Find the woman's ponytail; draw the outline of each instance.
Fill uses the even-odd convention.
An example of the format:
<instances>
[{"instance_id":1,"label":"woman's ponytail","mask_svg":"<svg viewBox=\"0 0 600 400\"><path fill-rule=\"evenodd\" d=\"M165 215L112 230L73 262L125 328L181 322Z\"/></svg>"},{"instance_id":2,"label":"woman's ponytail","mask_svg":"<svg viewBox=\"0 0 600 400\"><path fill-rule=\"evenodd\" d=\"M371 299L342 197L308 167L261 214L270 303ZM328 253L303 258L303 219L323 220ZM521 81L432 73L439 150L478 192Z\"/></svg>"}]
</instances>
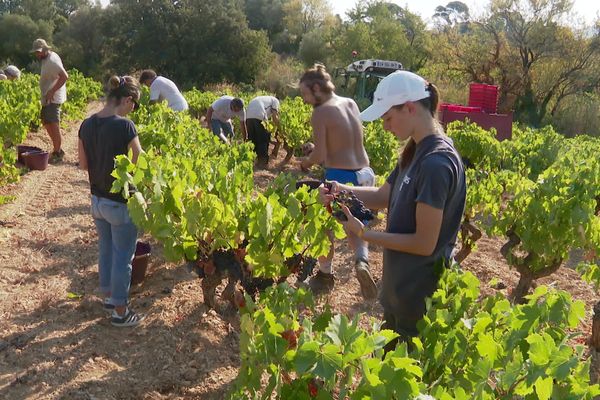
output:
<instances>
[{"instance_id":1,"label":"woman's ponytail","mask_svg":"<svg viewBox=\"0 0 600 400\"><path fill-rule=\"evenodd\" d=\"M443 132L441 126L437 120L437 112L439 104L439 89L433 84L428 82L426 90L429 92L429 97L423 99L418 101L422 106L430 112L432 118L436 119L438 129ZM404 147L400 159L400 168L403 169L407 167L413 159L416 151L416 143L411 136Z\"/></svg>"},{"instance_id":2,"label":"woman's ponytail","mask_svg":"<svg viewBox=\"0 0 600 400\"><path fill-rule=\"evenodd\" d=\"M131 97L137 100L140 96L140 87L138 81L134 78L130 76L124 76L120 77L115 75L109 78L108 83L108 99L114 99L119 100L125 97Z\"/></svg>"}]
</instances>

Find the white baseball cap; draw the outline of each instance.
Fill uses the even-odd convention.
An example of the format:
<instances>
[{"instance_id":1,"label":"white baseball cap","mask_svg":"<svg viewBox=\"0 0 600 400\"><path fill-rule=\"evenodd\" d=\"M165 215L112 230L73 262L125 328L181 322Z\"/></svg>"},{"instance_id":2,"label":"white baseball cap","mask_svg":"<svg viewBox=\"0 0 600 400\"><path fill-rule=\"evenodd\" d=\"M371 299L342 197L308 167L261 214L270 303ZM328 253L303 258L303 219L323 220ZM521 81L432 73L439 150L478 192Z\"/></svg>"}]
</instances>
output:
<instances>
[{"instance_id":1,"label":"white baseball cap","mask_svg":"<svg viewBox=\"0 0 600 400\"><path fill-rule=\"evenodd\" d=\"M360 115L363 121L372 121L378 119L392 107L396 105L400 105L410 101L417 101L429 97L430 93L427 89L429 85L427 81L418 75L408 71L397 71L383 78L378 85L374 94L373 100L373 104L363 111Z\"/></svg>"}]
</instances>

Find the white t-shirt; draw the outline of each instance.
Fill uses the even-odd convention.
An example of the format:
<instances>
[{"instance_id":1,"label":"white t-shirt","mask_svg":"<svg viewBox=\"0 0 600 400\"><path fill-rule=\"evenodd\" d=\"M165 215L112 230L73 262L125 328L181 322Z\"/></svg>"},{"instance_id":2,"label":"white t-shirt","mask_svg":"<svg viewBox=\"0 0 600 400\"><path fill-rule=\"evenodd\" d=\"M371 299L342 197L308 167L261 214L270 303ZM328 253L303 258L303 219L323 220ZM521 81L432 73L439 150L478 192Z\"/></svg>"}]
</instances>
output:
<instances>
[{"instance_id":1,"label":"white t-shirt","mask_svg":"<svg viewBox=\"0 0 600 400\"><path fill-rule=\"evenodd\" d=\"M250 101L247 108L246 118L251 119L249 118L258 119L264 121L271 117L273 111L279 111L280 104L278 99L272 96L258 96Z\"/></svg>"},{"instance_id":2,"label":"white t-shirt","mask_svg":"<svg viewBox=\"0 0 600 400\"><path fill-rule=\"evenodd\" d=\"M245 108L236 113L230 108L231 101L235 97L225 95L213 102L211 106L213 110L213 113L211 119L215 119L219 120L223 122L227 122L234 117L238 117L242 121L246 121L246 115Z\"/></svg>"},{"instance_id":3,"label":"white t-shirt","mask_svg":"<svg viewBox=\"0 0 600 400\"><path fill-rule=\"evenodd\" d=\"M188 109L188 104L187 102L173 81L161 76L157 76L154 80L150 87L150 101L160 101L167 100L168 106L175 111L183 111Z\"/></svg>"},{"instance_id":4,"label":"white t-shirt","mask_svg":"<svg viewBox=\"0 0 600 400\"><path fill-rule=\"evenodd\" d=\"M65 70L64 69L61 58L54 51L49 51L48 55L45 59L41 60L41 66L40 81L39 83L41 91L42 105L45 105L45 96L55 84L57 82L60 72ZM55 104L63 104L67 99L66 84L63 84L55 93L51 102Z\"/></svg>"}]
</instances>

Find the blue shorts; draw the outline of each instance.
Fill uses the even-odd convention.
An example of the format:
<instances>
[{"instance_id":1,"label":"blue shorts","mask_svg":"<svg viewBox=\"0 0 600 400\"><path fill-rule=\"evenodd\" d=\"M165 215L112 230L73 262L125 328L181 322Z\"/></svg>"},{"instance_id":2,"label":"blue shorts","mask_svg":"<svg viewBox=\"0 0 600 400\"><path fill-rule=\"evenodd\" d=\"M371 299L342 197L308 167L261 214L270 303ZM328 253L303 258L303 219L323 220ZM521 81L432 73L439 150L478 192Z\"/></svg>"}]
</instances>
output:
<instances>
[{"instance_id":1,"label":"blue shorts","mask_svg":"<svg viewBox=\"0 0 600 400\"><path fill-rule=\"evenodd\" d=\"M328 181L336 181L342 184L348 184L350 183L356 186L360 186L357 179L357 170L350 170L334 168L327 168L325 171L325 179Z\"/></svg>"}]
</instances>

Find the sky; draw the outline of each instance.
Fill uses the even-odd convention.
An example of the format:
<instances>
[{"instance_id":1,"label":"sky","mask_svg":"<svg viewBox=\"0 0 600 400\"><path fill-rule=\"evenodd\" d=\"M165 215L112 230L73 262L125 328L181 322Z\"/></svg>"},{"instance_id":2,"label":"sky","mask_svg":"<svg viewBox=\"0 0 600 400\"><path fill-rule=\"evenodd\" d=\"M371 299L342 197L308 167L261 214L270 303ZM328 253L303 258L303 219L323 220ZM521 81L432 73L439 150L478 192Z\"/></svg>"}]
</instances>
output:
<instances>
[{"instance_id":1,"label":"sky","mask_svg":"<svg viewBox=\"0 0 600 400\"><path fill-rule=\"evenodd\" d=\"M430 18L434 13L435 8L440 5L444 5L452 0L388 0L397 4L419 15L426 20ZM592 23L600 12L600 0L574 0L574 5L573 9L575 13L584 18L587 23ZM353 8L358 0L328 0L336 14L345 15L345 11ZM488 1L461 0L469 7L472 15L480 15Z\"/></svg>"}]
</instances>

